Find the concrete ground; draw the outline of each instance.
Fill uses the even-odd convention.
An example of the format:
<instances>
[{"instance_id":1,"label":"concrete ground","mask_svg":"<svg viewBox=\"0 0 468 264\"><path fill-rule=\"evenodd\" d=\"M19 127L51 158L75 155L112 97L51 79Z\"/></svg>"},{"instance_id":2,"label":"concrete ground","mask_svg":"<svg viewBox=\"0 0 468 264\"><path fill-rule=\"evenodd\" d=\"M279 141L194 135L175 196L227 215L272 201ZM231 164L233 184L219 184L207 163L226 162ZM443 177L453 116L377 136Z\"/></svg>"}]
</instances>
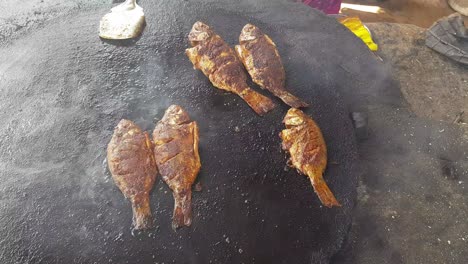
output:
<instances>
[{"instance_id":1,"label":"concrete ground","mask_svg":"<svg viewBox=\"0 0 468 264\"><path fill-rule=\"evenodd\" d=\"M368 116L367 137L360 138L359 149L365 173L361 180L354 224L351 230L348 246L342 254L335 259L334 263L468 263L468 161L468 128L466 124L468 111L468 80L467 69L448 60L425 47L423 29L413 26L376 23L369 25L380 47L376 59L381 60L394 74L396 82L386 90L378 93L367 90L364 84L361 91L342 91L350 94L350 110L361 112ZM67 1L51 0L24 0L19 7L17 0L0 1L0 43L5 45L38 26L45 21L77 10L107 5L112 1L84 0ZM427 26L433 22L433 18L412 23ZM406 16L407 21L395 19L396 22L411 23L411 19ZM350 78L360 78L358 74L350 73ZM446 10L433 16L445 15Z\"/></svg>"}]
</instances>

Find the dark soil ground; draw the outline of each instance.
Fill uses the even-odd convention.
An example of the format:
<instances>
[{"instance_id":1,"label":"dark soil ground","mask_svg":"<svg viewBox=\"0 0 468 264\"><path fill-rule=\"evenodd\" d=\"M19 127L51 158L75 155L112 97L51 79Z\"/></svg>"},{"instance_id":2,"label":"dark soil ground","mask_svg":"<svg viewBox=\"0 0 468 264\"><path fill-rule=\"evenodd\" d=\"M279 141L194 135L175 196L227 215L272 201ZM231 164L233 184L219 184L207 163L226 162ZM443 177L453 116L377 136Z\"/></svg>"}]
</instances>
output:
<instances>
[{"instance_id":1,"label":"dark soil ground","mask_svg":"<svg viewBox=\"0 0 468 264\"><path fill-rule=\"evenodd\" d=\"M348 250L345 258L336 263L465 263L468 252L468 226L466 221L468 208L468 126L466 122L466 114L468 110L468 69L459 65L425 47L424 42L424 29L410 25L379 23L368 24L380 49L376 54L392 72L397 84L390 86L386 96L372 97L352 104L358 109L362 109L369 117L368 138L361 140L359 146L363 165L367 171L363 177L359 189L359 199ZM368 91L363 94L372 94Z\"/></svg>"}]
</instances>

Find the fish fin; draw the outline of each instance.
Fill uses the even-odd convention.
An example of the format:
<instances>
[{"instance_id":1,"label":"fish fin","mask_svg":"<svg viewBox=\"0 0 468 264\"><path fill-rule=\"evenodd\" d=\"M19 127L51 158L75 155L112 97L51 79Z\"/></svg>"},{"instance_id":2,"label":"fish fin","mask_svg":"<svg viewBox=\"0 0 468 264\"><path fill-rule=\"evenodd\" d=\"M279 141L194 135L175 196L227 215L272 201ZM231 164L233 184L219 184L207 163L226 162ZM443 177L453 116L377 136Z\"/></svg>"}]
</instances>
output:
<instances>
[{"instance_id":1,"label":"fish fin","mask_svg":"<svg viewBox=\"0 0 468 264\"><path fill-rule=\"evenodd\" d=\"M237 57L240 59L241 57L241 46L239 45L235 45L234 48L236 52Z\"/></svg>"},{"instance_id":2,"label":"fish fin","mask_svg":"<svg viewBox=\"0 0 468 264\"><path fill-rule=\"evenodd\" d=\"M245 88L239 95L258 115L262 116L273 109L275 105L271 99L256 92L249 88Z\"/></svg>"},{"instance_id":3,"label":"fish fin","mask_svg":"<svg viewBox=\"0 0 468 264\"><path fill-rule=\"evenodd\" d=\"M191 62L192 62L194 70L195 70L199 69L198 64L198 49L195 47L191 47L193 48L187 48L185 51L185 53Z\"/></svg>"},{"instance_id":4,"label":"fish fin","mask_svg":"<svg viewBox=\"0 0 468 264\"><path fill-rule=\"evenodd\" d=\"M238 57L241 62L244 62L243 57L243 49L241 45L235 45L234 49L235 49L237 57Z\"/></svg>"},{"instance_id":5,"label":"fish fin","mask_svg":"<svg viewBox=\"0 0 468 264\"><path fill-rule=\"evenodd\" d=\"M183 226L190 226L192 221L192 213L191 194L191 190L189 189L178 193L174 192L173 193L175 204L174 208L172 225L173 231Z\"/></svg>"},{"instance_id":6,"label":"fish fin","mask_svg":"<svg viewBox=\"0 0 468 264\"><path fill-rule=\"evenodd\" d=\"M330 208L334 206L341 206L328 186L322 177L318 178L310 179L314 188L314 190L323 205Z\"/></svg>"}]
</instances>

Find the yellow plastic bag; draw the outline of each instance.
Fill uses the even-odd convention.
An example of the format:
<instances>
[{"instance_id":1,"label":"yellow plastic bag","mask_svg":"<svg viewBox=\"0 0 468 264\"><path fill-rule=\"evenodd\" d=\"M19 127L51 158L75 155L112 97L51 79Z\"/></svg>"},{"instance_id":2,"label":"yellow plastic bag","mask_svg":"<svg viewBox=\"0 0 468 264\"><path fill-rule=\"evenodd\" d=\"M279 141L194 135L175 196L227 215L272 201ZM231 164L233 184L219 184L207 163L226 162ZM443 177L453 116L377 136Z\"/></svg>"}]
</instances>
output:
<instances>
[{"instance_id":1,"label":"yellow plastic bag","mask_svg":"<svg viewBox=\"0 0 468 264\"><path fill-rule=\"evenodd\" d=\"M370 50L375 51L379 50L378 49L378 45L377 44L373 42L370 31L364 26L361 20L357 17L345 17L347 18L342 18L338 21L345 26L350 30L358 37L368 46Z\"/></svg>"}]
</instances>

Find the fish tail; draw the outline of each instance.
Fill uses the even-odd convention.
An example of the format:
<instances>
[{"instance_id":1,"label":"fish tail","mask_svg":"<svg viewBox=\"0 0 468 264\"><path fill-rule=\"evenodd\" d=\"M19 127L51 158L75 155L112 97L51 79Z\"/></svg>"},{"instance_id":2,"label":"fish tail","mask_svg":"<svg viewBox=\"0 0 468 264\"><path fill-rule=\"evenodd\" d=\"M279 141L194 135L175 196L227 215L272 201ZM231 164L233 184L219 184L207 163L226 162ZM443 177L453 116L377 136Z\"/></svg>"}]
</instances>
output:
<instances>
[{"instance_id":1,"label":"fish tail","mask_svg":"<svg viewBox=\"0 0 468 264\"><path fill-rule=\"evenodd\" d=\"M192 214L191 193L191 189L180 192L173 192L173 195L175 203L173 215L172 227L174 231L175 230L180 227L185 226L190 226L192 221Z\"/></svg>"},{"instance_id":2,"label":"fish tail","mask_svg":"<svg viewBox=\"0 0 468 264\"><path fill-rule=\"evenodd\" d=\"M275 105L271 99L256 92L249 88L245 88L239 95L258 115L262 116L273 109Z\"/></svg>"},{"instance_id":3,"label":"fish tail","mask_svg":"<svg viewBox=\"0 0 468 264\"><path fill-rule=\"evenodd\" d=\"M317 177L311 179L312 184L314 188L314 190L323 205L330 208L333 206L341 206L339 202L338 202L326 183L323 178L324 177Z\"/></svg>"},{"instance_id":4,"label":"fish tail","mask_svg":"<svg viewBox=\"0 0 468 264\"><path fill-rule=\"evenodd\" d=\"M290 106L294 108L302 108L307 107L310 105L297 97L288 92L284 91L283 92L275 94L275 96L279 97L283 102Z\"/></svg>"},{"instance_id":5,"label":"fish tail","mask_svg":"<svg viewBox=\"0 0 468 264\"><path fill-rule=\"evenodd\" d=\"M149 200L149 195L146 193L141 195L137 195L132 199L133 221L134 228L138 230L144 229L148 229L153 227L153 218L151 212Z\"/></svg>"}]
</instances>

